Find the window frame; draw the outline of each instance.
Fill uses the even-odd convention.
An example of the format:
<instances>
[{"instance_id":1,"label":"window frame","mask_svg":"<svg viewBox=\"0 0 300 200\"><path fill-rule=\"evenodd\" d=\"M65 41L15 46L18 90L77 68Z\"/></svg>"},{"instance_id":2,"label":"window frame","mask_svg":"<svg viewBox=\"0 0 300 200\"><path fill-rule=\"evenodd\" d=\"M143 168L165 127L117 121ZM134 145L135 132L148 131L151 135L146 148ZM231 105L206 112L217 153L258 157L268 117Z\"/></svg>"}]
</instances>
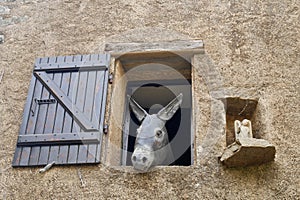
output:
<instances>
[{"instance_id":1,"label":"window frame","mask_svg":"<svg viewBox=\"0 0 300 200\"><path fill-rule=\"evenodd\" d=\"M195 55L204 53L204 45L202 40L185 40L183 41L164 42L150 43L110 43L106 44L105 49L106 52L111 54L111 68L114 75L114 83L109 87L110 93L109 101L108 103L109 107L109 111L107 113L107 122L110 128L109 134L105 135L102 156L103 158L101 159L104 164L109 166L123 169L126 168L130 169L130 167L122 165L123 163L123 155L124 153L122 141L123 141L123 131L117 130L113 128L112 119L118 114L113 112L114 103L115 95L116 83L120 77L120 73L118 76L118 69L123 68L120 59L121 56L127 53L134 55L146 54L150 55L153 54L169 52L173 53L188 59L191 66L190 78L192 83L191 86L191 94L192 98L191 107L192 107L191 114L191 150L192 148L191 157L191 166L195 165L197 161L197 155L195 145L196 147L196 127L194 105L195 105L194 86L195 75L194 60ZM122 111L122 123L125 116L125 111ZM124 98L123 106L126 103ZM179 166L182 167L188 167L186 166ZM168 167L167 165L162 167Z\"/></svg>"}]
</instances>

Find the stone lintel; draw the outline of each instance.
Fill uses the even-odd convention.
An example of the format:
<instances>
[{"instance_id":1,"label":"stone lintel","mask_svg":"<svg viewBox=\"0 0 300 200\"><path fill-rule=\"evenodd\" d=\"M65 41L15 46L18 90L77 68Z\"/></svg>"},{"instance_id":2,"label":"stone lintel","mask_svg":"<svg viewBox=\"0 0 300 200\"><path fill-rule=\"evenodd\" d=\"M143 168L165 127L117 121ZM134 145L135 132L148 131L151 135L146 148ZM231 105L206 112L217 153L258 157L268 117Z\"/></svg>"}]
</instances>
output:
<instances>
[{"instance_id":1,"label":"stone lintel","mask_svg":"<svg viewBox=\"0 0 300 200\"><path fill-rule=\"evenodd\" d=\"M229 87L226 87L222 88L218 88L217 90L211 91L211 96L216 99L220 99L220 100L228 98L238 98L236 97L243 99L251 99L257 101L259 100L259 95L257 91L257 88L243 88Z\"/></svg>"},{"instance_id":2,"label":"stone lintel","mask_svg":"<svg viewBox=\"0 0 300 200\"><path fill-rule=\"evenodd\" d=\"M105 51L115 56L132 53L142 53L163 52L167 51L175 53L190 53L195 54L200 53L204 53L204 45L202 40L181 40L177 41L169 41L142 43L109 43L105 45Z\"/></svg>"}]
</instances>

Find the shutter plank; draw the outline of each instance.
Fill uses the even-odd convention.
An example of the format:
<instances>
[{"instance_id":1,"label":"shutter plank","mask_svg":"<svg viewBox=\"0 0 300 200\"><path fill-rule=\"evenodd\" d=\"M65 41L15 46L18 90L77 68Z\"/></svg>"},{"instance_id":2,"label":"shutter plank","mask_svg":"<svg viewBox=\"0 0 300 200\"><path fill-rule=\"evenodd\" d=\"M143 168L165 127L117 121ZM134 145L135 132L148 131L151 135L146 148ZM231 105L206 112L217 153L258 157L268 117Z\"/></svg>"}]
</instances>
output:
<instances>
[{"instance_id":1,"label":"shutter plank","mask_svg":"<svg viewBox=\"0 0 300 200\"><path fill-rule=\"evenodd\" d=\"M95 157L96 163L100 163L101 149L101 145L99 144L97 144L97 147Z\"/></svg>"},{"instance_id":2,"label":"shutter plank","mask_svg":"<svg viewBox=\"0 0 300 200\"><path fill-rule=\"evenodd\" d=\"M64 62L61 62L65 64L66 64L75 62L74 61L74 56L72 55L70 56L65 56L65 58Z\"/></svg>"},{"instance_id":3,"label":"shutter plank","mask_svg":"<svg viewBox=\"0 0 300 200\"><path fill-rule=\"evenodd\" d=\"M99 124L102 103L98 103L96 102L101 102L101 95L103 91L102 89L104 84L104 75L106 72L101 71L97 71L92 75L92 79L95 75L95 82L93 94L93 99L94 99L92 107L92 122L98 124ZM99 163L100 161L100 157L101 145L99 144L90 144L89 147L87 161L88 163L92 163L94 162ZM96 55L92 55L90 60L94 61L98 59L100 59L100 57ZM102 132L103 128L101 130L101 128L100 124L97 128ZM101 136L100 140L100 142L102 138Z\"/></svg>"},{"instance_id":4,"label":"shutter plank","mask_svg":"<svg viewBox=\"0 0 300 200\"><path fill-rule=\"evenodd\" d=\"M69 118L69 124L71 124L71 117L65 115L68 114L65 110L62 105L58 104L57 111L56 119L55 124L54 131L52 132L63 133L64 131L64 127L68 122L67 123L65 122L66 118L66 116L68 120ZM57 162L61 164L67 163L68 154L69 146L67 145L60 145L59 148L57 158ZM64 91L68 96L69 91L69 87L70 83L71 73L67 72L63 72L61 76L61 83L60 87L62 91ZM62 63L65 61L65 57L64 56L60 56L57 60L57 63ZM68 132L70 132L70 128L68 128Z\"/></svg>"},{"instance_id":5,"label":"shutter plank","mask_svg":"<svg viewBox=\"0 0 300 200\"><path fill-rule=\"evenodd\" d=\"M70 145L69 149L68 158L68 164L76 164L77 162L78 149L78 145Z\"/></svg>"},{"instance_id":6,"label":"shutter plank","mask_svg":"<svg viewBox=\"0 0 300 200\"><path fill-rule=\"evenodd\" d=\"M97 71L96 79L95 94L95 98L94 102L101 102L101 103L97 103L94 105L94 109L95 115L93 115L93 120L91 121L97 121L99 125L99 123L101 110L102 101L102 90L104 79L104 73L100 71ZM98 130L103 131L100 128L100 124L97 128Z\"/></svg>"},{"instance_id":7,"label":"shutter plank","mask_svg":"<svg viewBox=\"0 0 300 200\"><path fill-rule=\"evenodd\" d=\"M86 96L91 98L87 98L85 103L85 107L84 111L85 115L89 117L90 121L92 121L93 124L98 124L97 120L94 119L96 118L92 116L97 114L94 113L94 112L95 94L96 80L96 76L97 72L95 71L91 71L93 72L89 72L88 80L88 84L87 88L88 88L87 94ZM95 144L88 145L87 163L91 163L95 162L96 153L97 145Z\"/></svg>"},{"instance_id":8,"label":"shutter plank","mask_svg":"<svg viewBox=\"0 0 300 200\"><path fill-rule=\"evenodd\" d=\"M96 144L90 144L88 147L87 163L95 163L96 158L97 148L98 145Z\"/></svg>"},{"instance_id":9,"label":"shutter plank","mask_svg":"<svg viewBox=\"0 0 300 200\"><path fill-rule=\"evenodd\" d=\"M86 97L87 86L88 78L88 72L79 72L79 82L77 96L76 103L76 107L82 112L84 112L84 108Z\"/></svg>"},{"instance_id":10,"label":"shutter plank","mask_svg":"<svg viewBox=\"0 0 300 200\"><path fill-rule=\"evenodd\" d=\"M80 71L79 70L77 78L76 93L75 101L74 102L77 107L83 112L83 108L84 102L83 102L85 98L85 92L86 86L85 88L86 82L85 83L86 79L85 77L82 77L82 72ZM89 55L84 55L86 56L75 56L74 58L74 62L79 62L84 60L85 61L89 61ZM75 125L75 127L73 124L73 128L76 128L76 130L81 131L81 128ZM82 90L84 91L81 91Z\"/></svg>"},{"instance_id":11,"label":"shutter plank","mask_svg":"<svg viewBox=\"0 0 300 200\"><path fill-rule=\"evenodd\" d=\"M67 163L68 156L69 146L70 145L60 145L58 157L58 163L63 164Z\"/></svg>"},{"instance_id":12,"label":"shutter plank","mask_svg":"<svg viewBox=\"0 0 300 200\"><path fill-rule=\"evenodd\" d=\"M84 109L84 105L86 97L86 93L87 77L88 79L87 74L89 72L79 72L79 82L77 96L76 101L76 105L80 110L82 113ZM85 156L87 156L87 150L83 145L79 145L77 148L78 148L78 156L76 162L78 163L80 163L85 162L83 161L87 159L83 157L85 153ZM79 132L81 132L83 130L80 128ZM74 145L74 152L76 148L75 146Z\"/></svg>"},{"instance_id":13,"label":"shutter plank","mask_svg":"<svg viewBox=\"0 0 300 200\"><path fill-rule=\"evenodd\" d=\"M37 80L33 75L32 80L34 80L35 84L34 88L29 89L33 91L33 94L28 94L28 98L31 98L30 111L24 111L24 113L28 113L28 122L25 118L22 122L27 121L27 126L23 125L20 131L20 134L24 133L25 134L34 134L35 132L35 127L38 114L38 108L39 110L37 103L34 99L40 99L41 97L42 90L42 86L38 80ZM31 147L30 155L28 164L31 165L37 165L38 163L39 156L40 152L40 147ZM46 63L48 59L49 58L38 58L35 63L35 68L38 64L42 63ZM26 129L26 131L23 130Z\"/></svg>"},{"instance_id":14,"label":"shutter plank","mask_svg":"<svg viewBox=\"0 0 300 200\"><path fill-rule=\"evenodd\" d=\"M31 146L31 151L29 161L29 165L34 166L38 165L38 161L40 152L40 146L33 146L32 148Z\"/></svg>"},{"instance_id":15,"label":"shutter plank","mask_svg":"<svg viewBox=\"0 0 300 200\"><path fill-rule=\"evenodd\" d=\"M53 130L53 133L62 133L64 120L65 114L65 110L60 103L57 103L56 115L55 118ZM69 83L68 80L70 76L70 73L66 72L64 73L58 73L56 77L55 75L55 81L60 87L61 90L65 92L65 94L68 94ZM63 56L59 56L57 59L57 63L60 63L64 61L65 57ZM59 81L59 84L58 83Z\"/></svg>"},{"instance_id":16,"label":"shutter plank","mask_svg":"<svg viewBox=\"0 0 300 200\"><path fill-rule=\"evenodd\" d=\"M85 55L76 55L74 56L73 57L73 63L77 63L81 62L84 56Z\"/></svg>"},{"instance_id":17,"label":"shutter plank","mask_svg":"<svg viewBox=\"0 0 300 200\"><path fill-rule=\"evenodd\" d=\"M40 121L41 125L44 124L43 126L43 130L42 131L42 127L36 131L36 133L40 133L41 130L43 134L48 133L49 133L52 131L52 127L54 118L53 118L55 106L57 104L41 104L40 107L43 106L41 114L41 118ZM42 146L40 150L40 154L39 163L41 165L45 165L49 163L48 161L50 152L50 147L48 146ZM42 99L48 99L52 97L50 93L48 91L46 87L43 87L43 94L44 94ZM53 81L54 77L54 74L49 74L49 77L51 77ZM45 125L50 124L47 126ZM44 121L43 119L44 117Z\"/></svg>"},{"instance_id":18,"label":"shutter plank","mask_svg":"<svg viewBox=\"0 0 300 200\"><path fill-rule=\"evenodd\" d=\"M41 97L42 89L42 85L34 76L33 80L34 79L36 80L35 89L32 99L31 110L27 127L26 134L35 134L36 123L39 110L38 106L34 99L40 99ZM32 147L30 157L29 164L32 165L37 165L38 163L39 156L40 152L40 147Z\"/></svg>"},{"instance_id":19,"label":"shutter plank","mask_svg":"<svg viewBox=\"0 0 300 200\"><path fill-rule=\"evenodd\" d=\"M95 74L95 71L91 71L89 72L82 72L82 78L81 80L85 82L86 86L84 90L83 89L82 92L85 92L85 97L82 104L79 102L83 109L82 110L84 114L90 122L91 120L91 107L90 107L93 101L93 91L94 86L95 82L95 77L89 75L94 74ZM78 158L77 162L80 163L85 163L87 162L88 152L88 145L79 145ZM91 56L89 55L85 55L84 57L83 55L82 61L87 63L91 61ZM96 125L96 124L92 122L92 124ZM79 88L80 92L81 90L80 88ZM92 127L95 128L97 127Z\"/></svg>"},{"instance_id":20,"label":"shutter plank","mask_svg":"<svg viewBox=\"0 0 300 200\"><path fill-rule=\"evenodd\" d=\"M69 132L71 132L72 123L72 119L68 112L64 110L63 108L64 107L60 106L61 109L65 111L62 113L64 114L60 116L63 117L62 129L62 133ZM63 145L61 146L60 146L58 158L58 162L62 164L65 163L67 163L69 149L69 145ZM66 93L69 97L69 93L71 82L71 73L65 73L63 74L62 85L62 90L66 91Z\"/></svg>"},{"instance_id":21,"label":"shutter plank","mask_svg":"<svg viewBox=\"0 0 300 200\"><path fill-rule=\"evenodd\" d=\"M56 103L46 104L47 108L47 112L45 122L43 134L51 133L53 132L54 124L56 115L56 111L57 105L58 104L56 100ZM53 80L58 82L60 79L60 74L54 74L54 78ZM51 95L49 95L49 99L53 99L55 98ZM55 80L58 79L59 79L59 80Z\"/></svg>"},{"instance_id":22,"label":"shutter plank","mask_svg":"<svg viewBox=\"0 0 300 200\"><path fill-rule=\"evenodd\" d=\"M85 163L87 162L88 146L89 145L79 145L79 149L78 154L77 163L82 163L80 164Z\"/></svg>"},{"instance_id":23,"label":"shutter plank","mask_svg":"<svg viewBox=\"0 0 300 200\"><path fill-rule=\"evenodd\" d=\"M79 76L78 77L79 72L72 72L72 75L70 89L70 95L72 98L73 105L76 101L77 95L78 90L76 89L78 88ZM68 157L68 163L76 163L77 159L78 147L78 145L71 145L69 146ZM74 132L76 133L80 131L80 127L72 117L71 130L71 132L74 133Z\"/></svg>"},{"instance_id":24,"label":"shutter plank","mask_svg":"<svg viewBox=\"0 0 300 200\"><path fill-rule=\"evenodd\" d=\"M105 113L106 99L106 95L103 95L104 91L108 92L107 91L108 83L108 71L103 71L105 72L102 72L101 76L103 81L101 85L102 87L100 88L100 92L101 96L100 97L101 101L100 106L101 109L100 114L101 118L100 116L99 130L102 132L103 132L104 120Z\"/></svg>"},{"instance_id":25,"label":"shutter plank","mask_svg":"<svg viewBox=\"0 0 300 200\"><path fill-rule=\"evenodd\" d=\"M38 118L39 112L39 107L37 103L34 99L41 99L42 97L42 85L34 76L33 79L35 79L35 89L32 98L31 110L30 112L29 121L28 121L25 134L35 134L36 124ZM32 165L37 165L38 163L39 156L40 152L40 147L32 147L30 157L29 164Z\"/></svg>"},{"instance_id":26,"label":"shutter plank","mask_svg":"<svg viewBox=\"0 0 300 200\"><path fill-rule=\"evenodd\" d=\"M93 121L93 116L92 118L93 113L94 101L95 94L96 78L96 71L91 71L93 72L88 72L87 85L86 100L85 99L84 111L85 117L86 115L91 122L92 120L92 125L93 124L97 124L97 121Z\"/></svg>"},{"instance_id":27,"label":"shutter plank","mask_svg":"<svg viewBox=\"0 0 300 200\"><path fill-rule=\"evenodd\" d=\"M26 127L26 131L24 131L24 134L34 134L37 125L37 121L39 114L40 109L39 106L35 100L36 99L41 99L43 98L42 94L43 88L42 84L33 76L33 78L31 78L35 80L35 87L31 102L29 119L27 123L27 126L23 126ZM20 132L22 134L23 132L23 128Z\"/></svg>"},{"instance_id":28,"label":"shutter plank","mask_svg":"<svg viewBox=\"0 0 300 200\"><path fill-rule=\"evenodd\" d=\"M40 165L44 165L48 164L49 150L49 146L41 146L40 149L39 161L38 164Z\"/></svg>"},{"instance_id":29,"label":"shutter plank","mask_svg":"<svg viewBox=\"0 0 300 200\"><path fill-rule=\"evenodd\" d=\"M99 62L99 54L91 54L90 57L90 62L92 63L94 63L97 62L95 63Z\"/></svg>"},{"instance_id":30,"label":"shutter plank","mask_svg":"<svg viewBox=\"0 0 300 200\"><path fill-rule=\"evenodd\" d=\"M20 162L19 165L22 166L27 166L29 163L30 154L31 150L31 147L24 147L23 146L22 151Z\"/></svg>"},{"instance_id":31,"label":"shutter plank","mask_svg":"<svg viewBox=\"0 0 300 200\"><path fill-rule=\"evenodd\" d=\"M57 103L57 102L54 104L45 104L47 108L47 112L46 117L44 123L44 127L43 134L47 133L51 133L53 129L54 120L55 118L55 114ZM49 158L50 152L50 147L44 146L38 150L39 147L32 147L36 149L34 149L32 158L39 153L40 153L41 158L38 162L40 163L38 164L47 164L50 162L48 158ZM57 57L49 57L48 62L49 63L46 63L51 65L56 63L57 59ZM48 91L49 95L49 99L53 99L54 98ZM54 80L55 74L48 76L53 78L51 79ZM44 89L45 90L46 90L45 86ZM47 99L46 96L45 99Z\"/></svg>"},{"instance_id":32,"label":"shutter plank","mask_svg":"<svg viewBox=\"0 0 300 200\"><path fill-rule=\"evenodd\" d=\"M56 133L56 129L60 129L58 133L60 133L62 125L58 123L62 122L61 116L63 115L63 110L59 110L59 106L61 106L57 101L56 104L49 105L49 109L53 110L51 111L53 112L48 112L48 118L46 122L46 128L47 132L49 129L49 133ZM58 163L58 159L59 151L60 147L57 145L50 147L50 150L48 163L55 161L55 163ZM62 73L56 73L55 72L53 81L60 87L58 88L62 88ZM64 57L58 57L57 60L59 62L62 60L64 60ZM64 91L65 92L66 91L62 89L62 91Z\"/></svg>"},{"instance_id":33,"label":"shutter plank","mask_svg":"<svg viewBox=\"0 0 300 200\"><path fill-rule=\"evenodd\" d=\"M26 134L35 134L37 130L42 132L44 126L42 123L44 122L43 117L44 119L44 112L42 111L41 115L39 115L40 111L40 107L34 99L42 99L50 93L46 93L48 92L43 93L44 88L43 87L37 79L36 84L36 88L38 90L34 93L37 95L33 97L32 104L34 104L34 105L31 109L35 110L35 112L34 116L32 116L31 120L35 122L35 126L33 126L34 122L33 124L29 123L28 124L27 130ZM38 164L39 157L40 153L40 147L23 147L22 158L27 159L29 160L27 161L23 160L19 161L21 166L23 164L20 162L24 162L25 167L28 163L33 165ZM49 57L45 57L40 60L41 64L50 62L49 61ZM28 154L28 159L27 157Z\"/></svg>"},{"instance_id":34,"label":"shutter plank","mask_svg":"<svg viewBox=\"0 0 300 200\"><path fill-rule=\"evenodd\" d=\"M75 104L76 104L77 100L78 87L79 81L79 72L72 72L71 75L71 80L69 93L71 100L72 103ZM71 116L72 118L72 126L71 131L74 132L78 132L80 131L80 127L77 123L73 118L73 116Z\"/></svg>"},{"instance_id":35,"label":"shutter plank","mask_svg":"<svg viewBox=\"0 0 300 200\"><path fill-rule=\"evenodd\" d=\"M78 81L78 72L72 72L71 75L71 79L69 87L69 98L70 98L72 103L74 104L76 100L77 89ZM79 129L79 127L75 120L74 120L72 116L69 115L69 113L66 113L66 119L67 123L65 122L66 123L66 127L65 131L68 132L76 132L75 129ZM68 148L67 163L72 164L72 163L76 163L77 156L77 152L76 154L73 153L79 151L71 145L69 145ZM73 63L74 57L75 56L66 56L66 63ZM68 129L69 127L69 131Z\"/></svg>"},{"instance_id":36,"label":"shutter plank","mask_svg":"<svg viewBox=\"0 0 300 200\"><path fill-rule=\"evenodd\" d=\"M35 129L35 134L43 134L44 132L46 116L47 116L48 106L47 104L42 104L38 105L38 107L39 113L38 111L38 116ZM44 146L40 148L40 151L38 165L45 165L48 163L49 147L46 147ZM44 86L42 88L42 94L41 99L49 99L50 95L50 94ZM42 59L41 64L50 62L49 61L49 58L45 58L47 59ZM50 75L51 80L53 76L54 75Z\"/></svg>"},{"instance_id":37,"label":"shutter plank","mask_svg":"<svg viewBox=\"0 0 300 200\"><path fill-rule=\"evenodd\" d=\"M104 120L104 116L101 120L101 113L103 113L103 117L104 115L104 110L102 111L101 108L103 104L105 104L106 103L101 101L107 101L103 99L102 98L103 88L107 87L106 82L107 84L107 79L105 84L105 79L104 77L106 72L101 71L97 71L96 76L95 92L93 93L95 94L94 101L96 104L94 104L93 112L95 112L92 117L93 117L92 121L97 121L98 127L97 127L100 131L102 133L103 131L103 125L100 123L103 123ZM102 145L98 144L96 146L96 152L91 151L90 153L94 153L95 160L96 164L100 162L101 146ZM102 134L101 135L100 141L101 139L102 141ZM102 102L100 103L96 103L97 102Z\"/></svg>"},{"instance_id":38,"label":"shutter plank","mask_svg":"<svg viewBox=\"0 0 300 200\"><path fill-rule=\"evenodd\" d=\"M54 163L58 163L59 147L60 146L50 146L49 152L49 156L48 163L50 163L54 161L56 162Z\"/></svg>"},{"instance_id":39,"label":"shutter plank","mask_svg":"<svg viewBox=\"0 0 300 200\"><path fill-rule=\"evenodd\" d=\"M57 57L49 57L48 64L50 64L51 65L56 63L57 61Z\"/></svg>"},{"instance_id":40,"label":"shutter plank","mask_svg":"<svg viewBox=\"0 0 300 200\"><path fill-rule=\"evenodd\" d=\"M35 128L34 133L39 134L44 133L45 123L46 118L48 109L48 104L41 104L36 106L38 111L36 124ZM41 99L49 99L50 95L47 89L43 86L42 87L42 94L40 98Z\"/></svg>"},{"instance_id":41,"label":"shutter plank","mask_svg":"<svg viewBox=\"0 0 300 200\"><path fill-rule=\"evenodd\" d=\"M63 86L64 84L68 86L68 97L72 100L70 101L74 102L74 99L72 97L73 91L74 79L74 72L70 73L69 72L68 76L65 76L63 80ZM63 131L61 132L72 132L73 120L71 115L65 110L64 115ZM76 80L76 75L75 78Z\"/></svg>"},{"instance_id":42,"label":"shutter plank","mask_svg":"<svg viewBox=\"0 0 300 200\"><path fill-rule=\"evenodd\" d=\"M88 64L89 64L91 59L91 55L83 55L81 59L82 62Z\"/></svg>"},{"instance_id":43,"label":"shutter plank","mask_svg":"<svg viewBox=\"0 0 300 200\"><path fill-rule=\"evenodd\" d=\"M49 151L49 147L47 146L42 146L40 150L40 153L38 165L44 165L48 164Z\"/></svg>"},{"instance_id":44,"label":"shutter plank","mask_svg":"<svg viewBox=\"0 0 300 200\"><path fill-rule=\"evenodd\" d=\"M79 109L81 109L80 102L81 99L84 94L80 90L80 81L82 81L81 74L80 70L79 72L76 73L76 79L74 80L72 76L72 78L74 82L72 84L73 92L72 90L73 102ZM68 159L68 163L77 163L79 145L70 145ZM73 123L72 132L76 132L77 133L81 131L81 127L76 123L75 124L75 120L73 120ZM77 62L82 61L83 58L84 60L83 56L75 56L74 58L74 62Z\"/></svg>"}]
</instances>

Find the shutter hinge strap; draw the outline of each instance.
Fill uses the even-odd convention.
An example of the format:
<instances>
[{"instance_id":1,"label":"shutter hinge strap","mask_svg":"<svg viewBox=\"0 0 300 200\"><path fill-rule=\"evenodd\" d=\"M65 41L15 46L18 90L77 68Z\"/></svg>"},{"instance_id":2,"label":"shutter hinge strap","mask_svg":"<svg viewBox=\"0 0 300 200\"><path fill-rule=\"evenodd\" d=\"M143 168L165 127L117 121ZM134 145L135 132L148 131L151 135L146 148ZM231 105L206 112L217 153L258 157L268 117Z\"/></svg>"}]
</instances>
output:
<instances>
[{"instance_id":1,"label":"shutter hinge strap","mask_svg":"<svg viewBox=\"0 0 300 200\"><path fill-rule=\"evenodd\" d=\"M115 74L111 73L109 75L109 83L112 84L114 80L114 75Z\"/></svg>"},{"instance_id":2,"label":"shutter hinge strap","mask_svg":"<svg viewBox=\"0 0 300 200\"><path fill-rule=\"evenodd\" d=\"M105 124L103 128L103 133L106 134L108 133L109 129L109 125Z\"/></svg>"}]
</instances>

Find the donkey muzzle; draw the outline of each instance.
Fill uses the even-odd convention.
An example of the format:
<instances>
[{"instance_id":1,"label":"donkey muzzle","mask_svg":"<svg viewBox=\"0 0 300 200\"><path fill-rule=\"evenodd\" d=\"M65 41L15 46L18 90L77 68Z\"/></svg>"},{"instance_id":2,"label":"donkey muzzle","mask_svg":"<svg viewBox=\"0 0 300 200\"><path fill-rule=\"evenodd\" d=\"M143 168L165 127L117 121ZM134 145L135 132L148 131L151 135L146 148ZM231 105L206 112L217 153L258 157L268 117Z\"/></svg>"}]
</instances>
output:
<instances>
[{"instance_id":1,"label":"donkey muzzle","mask_svg":"<svg viewBox=\"0 0 300 200\"><path fill-rule=\"evenodd\" d=\"M145 172L149 170L150 166L151 167L154 160L154 152L148 149L143 148L139 147L136 147L134 151L131 158L134 169Z\"/></svg>"}]
</instances>

